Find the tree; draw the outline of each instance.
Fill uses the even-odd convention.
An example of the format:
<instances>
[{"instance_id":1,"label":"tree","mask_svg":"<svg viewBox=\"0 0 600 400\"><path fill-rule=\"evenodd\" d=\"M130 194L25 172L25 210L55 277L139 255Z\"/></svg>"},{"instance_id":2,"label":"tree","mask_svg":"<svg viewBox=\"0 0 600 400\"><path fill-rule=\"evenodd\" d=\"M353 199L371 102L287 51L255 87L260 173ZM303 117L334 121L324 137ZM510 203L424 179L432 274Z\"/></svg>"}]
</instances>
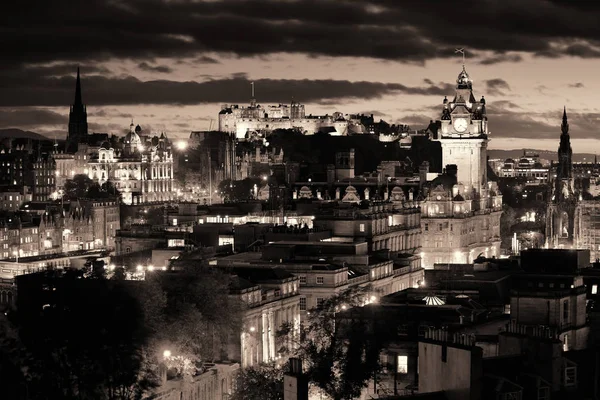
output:
<instances>
[{"instance_id":1,"label":"tree","mask_svg":"<svg viewBox=\"0 0 600 400\"><path fill-rule=\"evenodd\" d=\"M174 354L182 355L196 364L203 362L211 362L222 358L224 352L227 347L232 332L239 332L241 328L241 303L229 295L230 276L222 271L202 265L202 261L192 257L196 256L192 253L179 260L176 272L147 275L146 281L158 285L164 294L166 299L164 311L164 325L157 340L159 341Z\"/></svg>"},{"instance_id":2,"label":"tree","mask_svg":"<svg viewBox=\"0 0 600 400\"><path fill-rule=\"evenodd\" d=\"M232 400L284 400L283 369L273 364L263 364L265 365L254 366L243 369L239 372L236 378L236 390L230 398Z\"/></svg>"},{"instance_id":3,"label":"tree","mask_svg":"<svg viewBox=\"0 0 600 400\"><path fill-rule=\"evenodd\" d=\"M28 386L29 398L100 399L140 399L145 392L158 384L157 363L147 352L148 334L145 325L145 316L134 294L137 290L131 282L110 281L102 279L78 279L74 277L62 276L60 271L48 271L44 277L44 283L57 289L46 301L50 302L39 311L24 308L17 311L14 321L19 333L18 338L27 354L20 360Z\"/></svg>"},{"instance_id":4,"label":"tree","mask_svg":"<svg viewBox=\"0 0 600 400\"><path fill-rule=\"evenodd\" d=\"M73 178L66 181L64 187L65 193L69 198L74 199L82 197L85 197L89 189L94 183L86 174L76 174Z\"/></svg>"},{"instance_id":5,"label":"tree","mask_svg":"<svg viewBox=\"0 0 600 400\"><path fill-rule=\"evenodd\" d=\"M97 183L91 184L85 194L85 197L90 198L97 199L110 198L121 197L121 193L111 181L107 181L101 185Z\"/></svg>"},{"instance_id":6,"label":"tree","mask_svg":"<svg viewBox=\"0 0 600 400\"><path fill-rule=\"evenodd\" d=\"M253 193L255 184L258 190L261 186L262 181L261 178L246 178L242 180L237 181L227 180L222 181L219 185L219 190L222 194L226 202L241 202L250 200L254 198L255 194Z\"/></svg>"},{"instance_id":7,"label":"tree","mask_svg":"<svg viewBox=\"0 0 600 400\"><path fill-rule=\"evenodd\" d=\"M346 309L361 307L369 300L371 292L370 287L354 287L326 299L320 308L311 310L306 322L301 328L298 340L294 340L293 328L287 323L277 332L281 342L294 344L291 349L284 344L281 351L290 353L307 363L305 371L311 382L334 400L354 399L360 396L362 391L367 385L370 378L380 370L379 354L384 342L376 337L376 333L364 318L351 319L345 318L337 318L336 314Z\"/></svg>"},{"instance_id":8,"label":"tree","mask_svg":"<svg viewBox=\"0 0 600 400\"><path fill-rule=\"evenodd\" d=\"M507 205L504 205L503 210L500 221L501 248L511 248L512 232L512 227L518 222L517 219L515 210L511 207Z\"/></svg>"}]
</instances>

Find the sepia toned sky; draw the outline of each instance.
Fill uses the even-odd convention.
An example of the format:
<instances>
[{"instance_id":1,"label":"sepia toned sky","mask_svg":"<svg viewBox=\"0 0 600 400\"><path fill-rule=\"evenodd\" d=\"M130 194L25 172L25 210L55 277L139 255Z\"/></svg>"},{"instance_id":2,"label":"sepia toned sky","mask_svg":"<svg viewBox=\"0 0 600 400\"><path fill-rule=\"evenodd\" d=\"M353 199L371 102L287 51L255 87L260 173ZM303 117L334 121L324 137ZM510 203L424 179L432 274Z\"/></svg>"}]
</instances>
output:
<instances>
[{"instance_id":1,"label":"sepia toned sky","mask_svg":"<svg viewBox=\"0 0 600 400\"><path fill-rule=\"evenodd\" d=\"M368 113L392 123L405 123L417 130L440 116L443 95L452 96L462 61L455 48L466 48L466 68L474 82L475 97L486 96L492 148L515 149L526 147L556 151L563 105L567 107L574 151L600 153L600 80L597 72L600 66L600 2L574 2L567 0L464 0L457 4L439 0L376 0L372 1L318 0L220 0L200 1L172 0L94 0L83 2L33 0L28 2L12 2L3 15L0 39L0 128L21 128L60 138L66 135L69 105L73 102L76 67L81 66L83 95L91 131L122 134L132 119L146 130L165 131L172 137L187 137L192 130L215 128L221 104L247 104L251 96L250 82L255 82L257 102L264 104L290 103L292 98L305 104L307 114L344 113Z\"/></svg>"}]
</instances>

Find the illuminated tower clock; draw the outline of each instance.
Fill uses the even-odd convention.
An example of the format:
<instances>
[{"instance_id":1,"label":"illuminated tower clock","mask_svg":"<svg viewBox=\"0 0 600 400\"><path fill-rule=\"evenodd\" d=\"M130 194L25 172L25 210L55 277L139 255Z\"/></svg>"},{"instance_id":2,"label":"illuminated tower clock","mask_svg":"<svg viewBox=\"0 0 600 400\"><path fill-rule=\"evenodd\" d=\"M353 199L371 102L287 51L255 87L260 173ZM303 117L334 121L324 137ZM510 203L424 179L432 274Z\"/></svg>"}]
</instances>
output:
<instances>
[{"instance_id":1,"label":"illuminated tower clock","mask_svg":"<svg viewBox=\"0 0 600 400\"><path fill-rule=\"evenodd\" d=\"M458 182L468 186L470 191L480 193L487 183L487 152L488 134L485 98L476 102L472 89L472 82L463 65L463 69L458 76L455 95L452 101L444 97L441 124L441 133L439 137L442 147L443 165L455 164L457 168L457 178Z\"/></svg>"}]
</instances>

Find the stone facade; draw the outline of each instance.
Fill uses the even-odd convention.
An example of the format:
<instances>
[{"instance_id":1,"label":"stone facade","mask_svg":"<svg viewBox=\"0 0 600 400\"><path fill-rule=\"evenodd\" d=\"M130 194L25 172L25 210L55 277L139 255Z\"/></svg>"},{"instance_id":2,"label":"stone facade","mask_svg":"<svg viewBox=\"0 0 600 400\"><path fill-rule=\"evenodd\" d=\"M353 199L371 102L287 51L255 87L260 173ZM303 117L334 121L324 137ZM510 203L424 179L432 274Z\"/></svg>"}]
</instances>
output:
<instances>
[{"instance_id":1,"label":"stone facade","mask_svg":"<svg viewBox=\"0 0 600 400\"><path fill-rule=\"evenodd\" d=\"M219 131L234 134L237 139L244 139L250 137L254 134L268 132L278 129L296 129L306 134L312 134L324 130L333 135L347 135L351 131L359 129L360 122L353 119L348 119L341 113L337 112L332 115L319 116L305 115L304 106L296 102L292 102L290 106L283 105L263 107L256 103L256 99L252 99L248 107L236 105L224 105L219 114Z\"/></svg>"},{"instance_id":2,"label":"stone facade","mask_svg":"<svg viewBox=\"0 0 600 400\"><path fill-rule=\"evenodd\" d=\"M499 256L500 246L500 218L502 210L502 197L496 182L488 182L487 173L487 147L489 134L485 99L475 100L472 89L472 82L464 68L458 76L455 97L451 102L444 97L441 121L441 131L438 138L442 147L442 161L447 170L424 187L421 222L423 235L422 257L425 268L432 268L435 263L470 263L480 255L489 257Z\"/></svg>"},{"instance_id":3,"label":"stone facade","mask_svg":"<svg viewBox=\"0 0 600 400\"><path fill-rule=\"evenodd\" d=\"M124 204L137 204L150 202L169 201L176 198L173 175L173 158L171 150L171 143L164 134L152 137L144 135L139 125L135 128L132 122L130 132L116 144L107 141L103 143L97 154L92 154L88 163L88 176L97 183L103 184L110 180L122 194Z\"/></svg>"}]
</instances>

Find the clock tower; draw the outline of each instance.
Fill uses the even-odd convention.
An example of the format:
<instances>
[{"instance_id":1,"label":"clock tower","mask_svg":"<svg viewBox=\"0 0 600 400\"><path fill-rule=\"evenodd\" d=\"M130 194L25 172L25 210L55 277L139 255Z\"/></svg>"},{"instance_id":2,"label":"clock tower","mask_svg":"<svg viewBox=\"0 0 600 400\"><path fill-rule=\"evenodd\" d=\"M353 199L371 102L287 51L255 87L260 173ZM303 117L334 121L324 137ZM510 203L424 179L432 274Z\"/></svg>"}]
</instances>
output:
<instances>
[{"instance_id":1,"label":"clock tower","mask_svg":"<svg viewBox=\"0 0 600 400\"><path fill-rule=\"evenodd\" d=\"M442 159L443 165L457 165L457 181L464 185L466 191L480 195L487 185L487 156L488 130L486 112L486 104L483 96L478 102L474 96L472 89L472 82L463 65L463 69L458 76L455 97L450 101L445 97L443 101L443 108L441 120L441 133L439 137L442 147Z\"/></svg>"}]
</instances>

